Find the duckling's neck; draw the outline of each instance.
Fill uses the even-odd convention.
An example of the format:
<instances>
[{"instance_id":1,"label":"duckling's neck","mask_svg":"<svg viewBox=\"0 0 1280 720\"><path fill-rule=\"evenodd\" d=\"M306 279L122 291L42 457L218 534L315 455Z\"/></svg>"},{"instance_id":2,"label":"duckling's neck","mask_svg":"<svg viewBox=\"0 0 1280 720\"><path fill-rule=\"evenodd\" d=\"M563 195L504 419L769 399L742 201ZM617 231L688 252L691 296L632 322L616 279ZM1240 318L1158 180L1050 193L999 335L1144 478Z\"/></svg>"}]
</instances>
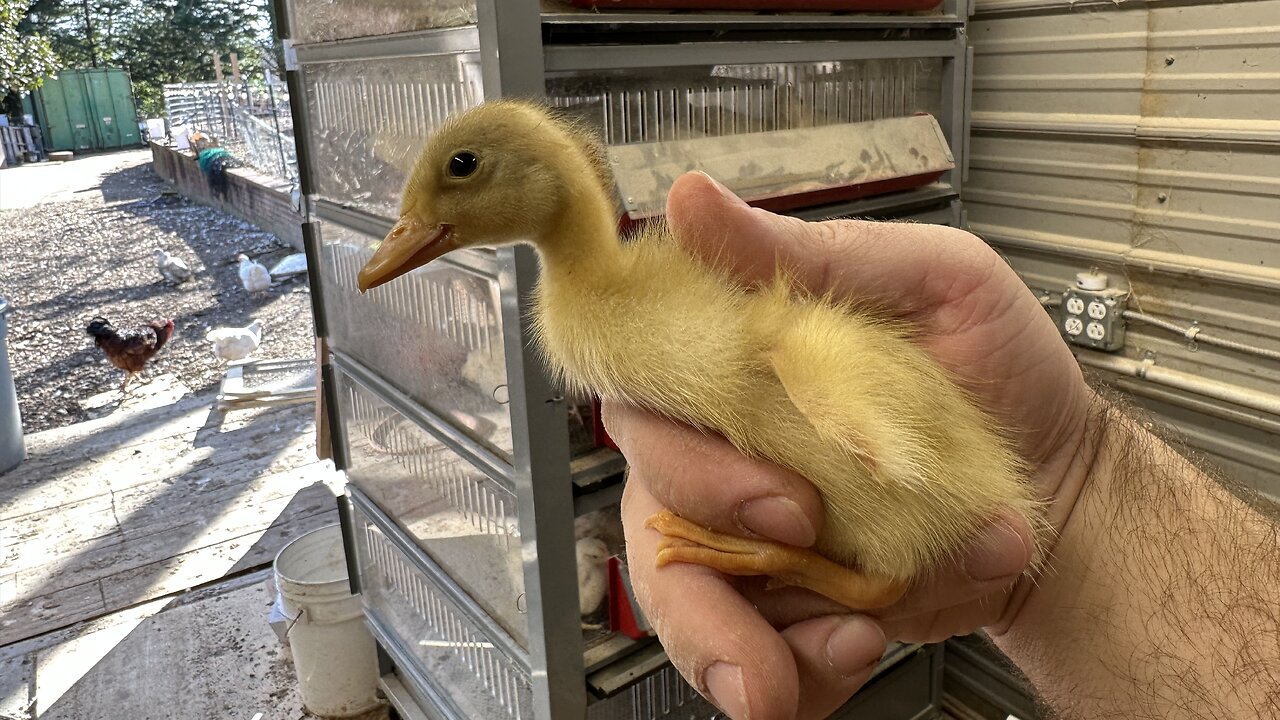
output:
<instances>
[{"instance_id":1,"label":"duckling's neck","mask_svg":"<svg viewBox=\"0 0 1280 720\"><path fill-rule=\"evenodd\" d=\"M575 194L566 205L569 209L544 234L536 243L542 258L543 282L555 285L603 282L612 283L615 277L624 271L624 256L617 232L615 211L613 205L602 193L583 190Z\"/></svg>"}]
</instances>

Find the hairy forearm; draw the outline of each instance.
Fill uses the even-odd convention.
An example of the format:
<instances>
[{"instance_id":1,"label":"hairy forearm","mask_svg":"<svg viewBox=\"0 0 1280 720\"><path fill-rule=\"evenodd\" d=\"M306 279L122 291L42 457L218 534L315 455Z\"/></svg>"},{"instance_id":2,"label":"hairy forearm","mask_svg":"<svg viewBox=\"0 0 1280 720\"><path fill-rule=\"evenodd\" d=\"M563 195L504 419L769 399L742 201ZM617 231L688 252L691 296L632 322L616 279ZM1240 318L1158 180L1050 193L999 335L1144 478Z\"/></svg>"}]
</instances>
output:
<instances>
[{"instance_id":1,"label":"hairy forearm","mask_svg":"<svg viewBox=\"0 0 1280 720\"><path fill-rule=\"evenodd\" d=\"M1104 410L1105 431L1099 434L1089 478L1062 532L1050 562L1008 630L994 639L1024 670L1053 709L1066 718L1280 718L1280 531L1266 515L1247 505L1129 417Z\"/></svg>"}]
</instances>

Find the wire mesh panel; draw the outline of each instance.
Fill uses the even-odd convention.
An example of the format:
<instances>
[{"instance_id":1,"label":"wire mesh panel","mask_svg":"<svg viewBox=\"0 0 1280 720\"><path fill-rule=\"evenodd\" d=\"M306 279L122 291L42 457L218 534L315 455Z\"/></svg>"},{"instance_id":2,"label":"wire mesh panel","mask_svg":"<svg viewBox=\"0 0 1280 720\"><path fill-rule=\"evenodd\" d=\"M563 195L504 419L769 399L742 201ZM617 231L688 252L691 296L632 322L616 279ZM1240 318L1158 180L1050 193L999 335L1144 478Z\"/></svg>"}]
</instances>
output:
<instances>
[{"instance_id":1,"label":"wire mesh panel","mask_svg":"<svg viewBox=\"0 0 1280 720\"><path fill-rule=\"evenodd\" d=\"M271 116L263 117L256 115L246 107L237 107L233 110L232 117L239 143L233 152L254 168L271 175L291 180L297 178L297 155L291 127L282 127L277 118Z\"/></svg>"},{"instance_id":2,"label":"wire mesh panel","mask_svg":"<svg viewBox=\"0 0 1280 720\"><path fill-rule=\"evenodd\" d=\"M365 514L357 503L353 511L356 551L362 590L361 597L368 611L384 623L410 654L421 672L468 717L489 720L522 720L531 717L531 683L525 672L496 646L439 587L415 566L389 536Z\"/></svg>"},{"instance_id":3,"label":"wire mesh panel","mask_svg":"<svg viewBox=\"0 0 1280 720\"><path fill-rule=\"evenodd\" d=\"M163 86L166 118L172 128L185 127L202 130L225 140L235 140L236 130L230 116L230 109L235 101L233 95L235 88L225 83L209 82L195 82L191 83L168 84Z\"/></svg>"},{"instance_id":4,"label":"wire mesh panel","mask_svg":"<svg viewBox=\"0 0 1280 720\"><path fill-rule=\"evenodd\" d=\"M169 84L164 86L165 111L170 133L175 141L182 135L194 131L211 135L216 143L256 170L278 178L293 180L297 178L297 156L289 107L289 96L286 86L272 77L264 83L260 79L239 84L228 82L208 82Z\"/></svg>"},{"instance_id":5,"label":"wire mesh panel","mask_svg":"<svg viewBox=\"0 0 1280 720\"><path fill-rule=\"evenodd\" d=\"M907 116L921 112L939 116L942 111L942 58L855 60L812 63L771 63L678 67L563 73L547 77L547 94L550 104L568 109L598 130L609 145L640 143L777 131Z\"/></svg>"},{"instance_id":6,"label":"wire mesh panel","mask_svg":"<svg viewBox=\"0 0 1280 720\"><path fill-rule=\"evenodd\" d=\"M717 709L709 703L691 686L687 683L673 667L667 666L638 682L615 696L588 706L587 720L709 720L718 715Z\"/></svg>"},{"instance_id":7,"label":"wire mesh panel","mask_svg":"<svg viewBox=\"0 0 1280 720\"><path fill-rule=\"evenodd\" d=\"M447 421L482 446L510 463L513 452L500 305L500 291L496 279L455 264L439 261L361 295L355 282L360 269L372 255L377 239L329 222L321 224L323 293L330 343L376 371L398 389Z\"/></svg>"},{"instance_id":8,"label":"wire mesh panel","mask_svg":"<svg viewBox=\"0 0 1280 720\"><path fill-rule=\"evenodd\" d=\"M389 218L397 218L401 189L425 140L448 116L479 103L484 97L477 53L461 53L303 65L307 94L307 112L312 132L309 150L315 177L315 190L322 199Z\"/></svg>"},{"instance_id":9,"label":"wire mesh panel","mask_svg":"<svg viewBox=\"0 0 1280 720\"><path fill-rule=\"evenodd\" d=\"M290 4L296 41L306 43L375 36L426 29L453 27L475 23L477 18L476 0L292 0Z\"/></svg>"},{"instance_id":10,"label":"wire mesh panel","mask_svg":"<svg viewBox=\"0 0 1280 720\"><path fill-rule=\"evenodd\" d=\"M518 522L513 493L472 465L339 367L339 408L343 417L348 456L346 470L349 480L381 508L470 595L479 606L521 644L527 644L527 623L522 611L523 582Z\"/></svg>"}]
</instances>

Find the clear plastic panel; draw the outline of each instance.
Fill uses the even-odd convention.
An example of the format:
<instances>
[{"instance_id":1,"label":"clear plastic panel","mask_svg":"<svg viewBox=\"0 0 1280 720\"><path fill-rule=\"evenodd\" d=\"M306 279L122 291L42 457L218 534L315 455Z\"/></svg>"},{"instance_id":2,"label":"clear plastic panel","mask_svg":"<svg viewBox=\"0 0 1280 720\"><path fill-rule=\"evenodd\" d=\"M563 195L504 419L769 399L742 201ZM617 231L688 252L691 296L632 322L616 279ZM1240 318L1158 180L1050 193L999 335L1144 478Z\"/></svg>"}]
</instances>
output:
<instances>
[{"instance_id":1,"label":"clear plastic panel","mask_svg":"<svg viewBox=\"0 0 1280 720\"><path fill-rule=\"evenodd\" d=\"M942 110L943 58L914 58L835 61L815 63L773 63L678 67L617 71L576 72L552 75L546 80L549 103L566 109L597 129L610 145L722 136L823 126L905 116L923 112L939 117Z\"/></svg>"},{"instance_id":2,"label":"clear plastic panel","mask_svg":"<svg viewBox=\"0 0 1280 720\"><path fill-rule=\"evenodd\" d=\"M349 455L346 471L349 479L378 505L502 627L521 644L527 646L527 621L522 608L523 576L515 495L471 465L339 368L341 406Z\"/></svg>"},{"instance_id":3,"label":"clear plastic panel","mask_svg":"<svg viewBox=\"0 0 1280 720\"><path fill-rule=\"evenodd\" d=\"M402 391L508 462L514 457L508 400L499 285L495 279L448 262L435 262L361 295L355 282L360 269L372 255L375 239L332 223L321 224L323 295L330 345L352 356Z\"/></svg>"},{"instance_id":4,"label":"clear plastic panel","mask_svg":"<svg viewBox=\"0 0 1280 720\"><path fill-rule=\"evenodd\" d=\"M608 601L608 564L611 557L625 558L625 544L619 504L615 503L575 518L575 550L578 566L578 575L580 607L585 607L588 612L582 613L584 650L587 657L593 656L595 647L606 643L614 634L609 630Z\"/></svg>"},{"instance_id":5,"label":"clear plastic panel","mask_svg":"<svg viewBox=\"0 0 1280 720\"><path fill-rule=\"evenodd\" d=\"M404 554L357 506L354 512L357 560L362 584L361 600L389 629L414 658L421 672L450 697L466 717L476 718L520 720L533 717L531 684L527 675L505 655L426 577L418 571Z\"/></svg>"},{"instance_id":6,"label":"clear plastic panel","mask_svg":"<svg viewBox=\"0 0 1280 720\"><path fill-rule=\"evenodd\" d=\"M376 36L426 29L453 27L476 23L476 0L289 0L295 42L304 43Z\"/></svg>"},{"instance_id":7,"label":"clear plastic panel","mask_svg":"<svg viewBox=\"0 0 1280 720\"><path fill-rule=\"evenodd\" d=\"M482 102L483 94L478 53L434 55L303 65L311 136L308 140L316 194L327 200L395 220L397 216L402 188L426 139L449 116Z\"/></svg>"},{"instance_id":8,"label":"clear plastic panel","mask_svg":"<svg viewBox=\"0 0 1280 720\"><path fill-rule=\"evenodd\" d=\"M688 720L694 718L711 718L717 715L717 709L705 700L693 687L688 684L672 666L668 665L657 672L643 679L615 696L588 706L586 720L634 720L638 718L649 720Z\"/></svg>"}]
</instances>

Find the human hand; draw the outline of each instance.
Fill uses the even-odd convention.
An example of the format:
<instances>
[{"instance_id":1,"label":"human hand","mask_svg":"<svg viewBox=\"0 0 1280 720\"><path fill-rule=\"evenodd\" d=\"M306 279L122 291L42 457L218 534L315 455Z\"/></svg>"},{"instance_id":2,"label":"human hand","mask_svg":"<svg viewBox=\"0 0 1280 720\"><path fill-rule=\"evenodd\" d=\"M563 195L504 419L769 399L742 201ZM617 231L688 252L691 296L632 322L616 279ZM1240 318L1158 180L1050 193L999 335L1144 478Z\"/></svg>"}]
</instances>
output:
<instances>
[{"instance_id":1,"label":"human hand","mask_svg":"<svg viewBox=\"0 0 1280 720\"><path fill-rule=\"evenodd\" d=\"M655 567L658 533L644 527L645 519L665 508L713 530L764 537L801 546L812 546L824 520L818 493L805 479L771 465L748 459L724 441L639 410L607 402L604 420L632 467L622 505L631 575L639 600L677 668L733 718L825 718L868 679L888 639L928 642L1013 620L1022 594L1011 588L1031 560L1030 528L1014 516L996 518L955 561L912 589L900 602L871 616L855 614L809 592L795 589L766 590L760 578L730 578L706 567L684 564ZM917 340L1005 427L1015 429L1014 443L1029 464L1055 528L1064 522L1086 478L1080 454L1092 395L1073 358L1035 297L993 250L967 232L939 226L839 220L811 224L750 208L700 173L678 178L668 198L667 217L676 239L697 256L724 264L746 287L770 281L783 266L812 292L868 301L918 328Z\"/></svg>"}]
</instances>

